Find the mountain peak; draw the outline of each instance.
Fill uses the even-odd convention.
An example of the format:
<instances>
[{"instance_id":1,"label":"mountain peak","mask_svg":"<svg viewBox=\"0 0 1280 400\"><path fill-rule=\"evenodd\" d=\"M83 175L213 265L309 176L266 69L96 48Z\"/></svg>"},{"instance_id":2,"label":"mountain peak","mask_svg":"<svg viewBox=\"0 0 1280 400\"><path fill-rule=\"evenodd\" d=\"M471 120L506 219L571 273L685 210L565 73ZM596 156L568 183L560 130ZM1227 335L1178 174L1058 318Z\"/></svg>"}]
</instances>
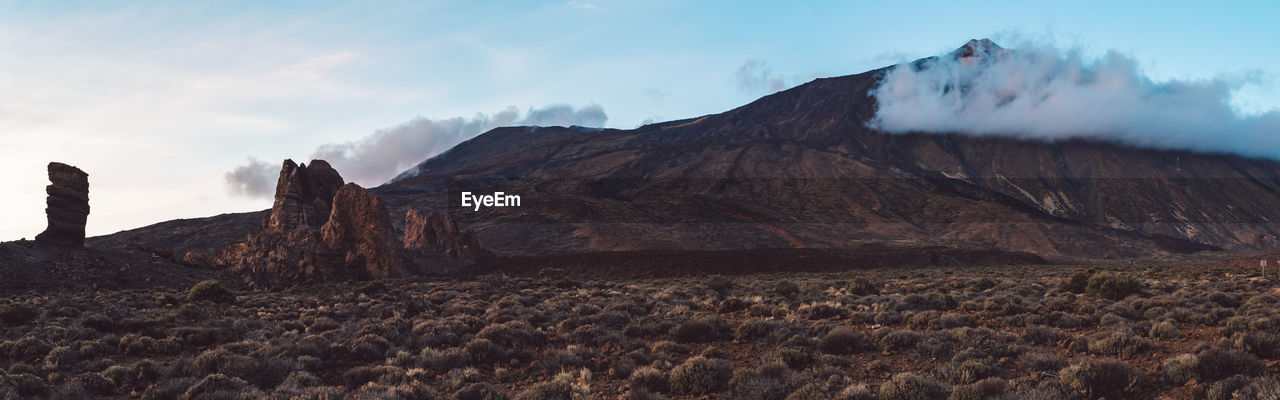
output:
<instances>
[{"instance_id":1,"label":"mountain peak","mask_svg":"<svg viewBox=\"0 0 1280 400\"><path fill-rule=\"evenodd\" d=\"M973 57L982 58L989 56L1006 52L1007 50L988 39L972 39L956 50L951 53L956 59L962 60Z\"/></svg>"}]
</instances>

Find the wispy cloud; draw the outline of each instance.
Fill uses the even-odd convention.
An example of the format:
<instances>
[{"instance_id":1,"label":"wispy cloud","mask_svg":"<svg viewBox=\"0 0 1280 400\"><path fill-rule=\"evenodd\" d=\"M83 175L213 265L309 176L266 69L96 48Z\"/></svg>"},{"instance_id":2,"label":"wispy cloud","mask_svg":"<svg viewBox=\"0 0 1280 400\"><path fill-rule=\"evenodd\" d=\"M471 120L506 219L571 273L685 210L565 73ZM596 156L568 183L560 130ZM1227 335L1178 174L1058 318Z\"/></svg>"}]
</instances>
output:
<instances>
[{"instance_id":1,"label":"wispy cloud","mask_svg":"<svg viewBox=\"0 0 1280 400\"><path fill-rule=\"evenodd\" d=\"M749 94L773 93L787 88L786 78L780 74L774 74L771 66L767 63L761 60L747 60L736 71L734 75L739 89Z\"/></svg>"},{"instance_id":2,"label":"wispy cloud","mask_svg":"<svg viewBox=\"0 0 1280 400\"><path fill-rule=\"evenodd\" d=\"M601 106L593 104L578 108L563 103L528 109L523 115L513 106L491 114L478 113L474 116L437 119L419 117L393 127L379 130L365 137L353 141L325 144L316 149L310 158L327 160L347 179L368 186L378 185L426 160L468 139L496 127L520 125L539 126L570 126L603 127L609 118ZM234 195L254 197L271 197L277 166L250 158L248 162L236 167L224 175L229 190Z\"/></svg>"}]
</instances>

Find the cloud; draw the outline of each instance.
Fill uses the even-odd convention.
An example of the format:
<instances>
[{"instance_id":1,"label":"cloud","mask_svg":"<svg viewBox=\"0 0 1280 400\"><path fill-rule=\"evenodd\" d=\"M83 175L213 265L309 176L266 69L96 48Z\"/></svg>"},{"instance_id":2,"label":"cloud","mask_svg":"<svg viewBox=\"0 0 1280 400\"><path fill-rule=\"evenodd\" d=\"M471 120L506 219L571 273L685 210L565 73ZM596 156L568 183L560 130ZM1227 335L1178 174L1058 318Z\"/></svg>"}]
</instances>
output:
<instances>
[{"instance_id":1,"label":"cloud","mask_svg":"<svg viewBox=\"0 0 1280 400\"><path fill-rule=\"evenodd\" d=\"M1143 147L1237 154L1254 157L1280 158L1280 110L1245 115L1232 106L1234 92L1261 81L1257 73L1208 79L1155 81L1147 76L1133 58L1113 50L1096 59L1085 59L1079 49L1061 49L1050 46L1025 45L1013 51L998 48L969 57L941 56L916 64L900 64L887 73L872 94L878 102L878 112L868 125L891 133L918 132L1008 136L1052 141L1074 138L1090 138Z\"/></svg>"},{"instance_id":2,"label":"cloud","mask_svg":"<svg viewBox=\"0 0 1280 400\"><path fill-rule=\"evenodd\" d=\"M530 109L525 118L519 125L544 126L566 126L575 125L587 127L603 127L607 120L607 116L602 107L594 104L577 109L567 104L557 104L535 109Z\"/></svg>"},{"instance_id":3,"label":"cloud","mask_svg":"<svg viewBox=\"0 0 1280 400\"><path fill-rule=\"evenodd\" d=\"M762 60L748 60L741 65L736 71L735 76L739 89L750 94L769 93L773 93L787 88L786 80L781 74L777 75L773 74L772 67Z\"/></svg>"},{"instance_id":4,"label":"cloud","mask_svg":"<svg viewBox=\"0 0 1280 400\"><path fill-rule=\"evenodd\" d=\"M602 106L593 104L578 108L564 104L553 104L538 108L531 108L522 116L519 110L513 106L489 115L480 112L469 118L461 117L434 119L419 117L390 128L382 129L358 140L320 145L312 154L310 158L326 160L348 180L367 186L382 184L398 174L470 138L497 127L508 126L570 126L603 127L608 118ZM269 197L273 195L273 179L278 167L250 158L249 162L225 174L231 194L255 197ZM263 184L267 189L260 190Z\"/></svg>"},{"instance_id":5,"label":"cloud","mask_svg":"<svg viewBox=\"0 0 1280 400\"><path fill-rule=\"evenodd\" d=\"M275 182L277 178L273 165L249 156L247 163L225 173L224 178L230 194L249 197L273 197Z\"/></svg>"}]
</instances>

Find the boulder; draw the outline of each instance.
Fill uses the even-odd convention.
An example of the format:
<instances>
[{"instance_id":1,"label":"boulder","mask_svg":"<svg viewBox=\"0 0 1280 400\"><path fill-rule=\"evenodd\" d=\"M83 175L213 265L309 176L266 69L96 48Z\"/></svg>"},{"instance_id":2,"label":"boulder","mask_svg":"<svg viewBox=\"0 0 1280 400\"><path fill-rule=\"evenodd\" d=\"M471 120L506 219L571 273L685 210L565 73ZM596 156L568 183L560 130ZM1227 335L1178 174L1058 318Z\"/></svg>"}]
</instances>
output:
<instances>
[{"instance_id":1,"label":"boulder","mask_svg":"<svg viewBox=\"0 0 1280 400\"><path fill-rule=\"evenodd\" d=\"M37 241L83 247L85 236L85 225L90 211L88 194L89 190L88 174L73 166L52 161L48 166L48 173L51 184L45 188L48 196L46 212L48 224L47 229L36 237Z\"/></svg>"}]
</instances>

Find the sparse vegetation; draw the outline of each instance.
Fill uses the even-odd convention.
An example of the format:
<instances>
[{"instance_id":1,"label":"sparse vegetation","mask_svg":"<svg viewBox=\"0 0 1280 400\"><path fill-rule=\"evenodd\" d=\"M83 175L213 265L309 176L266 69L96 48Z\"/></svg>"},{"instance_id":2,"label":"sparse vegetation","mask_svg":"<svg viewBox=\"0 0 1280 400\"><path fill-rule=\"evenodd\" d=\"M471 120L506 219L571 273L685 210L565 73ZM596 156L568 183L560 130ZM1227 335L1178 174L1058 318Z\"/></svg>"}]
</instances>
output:
<instances>
[{"instance_id":1,"label":"sparse vegetation","mask_svg":"<svg viewBox=\"0 0 1280 400\"><path fill-rule=\"evenodd\" d=\"M1179 398L1193 388L1192 398L1255 398L1279 390L1266 365L1280 356L1280 303L1267 282L1246 274L1189 271L1156 275L1126 271L1125 276L1143 276L1147 283L1094 286L1140 288L1144 296L1120 296L1131 290L1088 289L1089 276L1113 283L1113 273L1089 273L1080 296L1063 287L1071 275L1049 270L994 266L996 273L945 274L945 270L858 270L856 274L718 275L705 282L692 278L582 282L564 274L545 277L488 276L318 285L277 292L240 291L228 285L202 284L200 291L167 289L33 294L0 300L4 328L0 335L0 398L264 398L633 399L997 399ZM876 282L868 293L859 282Z\"/></svg>"}]
</instances>

